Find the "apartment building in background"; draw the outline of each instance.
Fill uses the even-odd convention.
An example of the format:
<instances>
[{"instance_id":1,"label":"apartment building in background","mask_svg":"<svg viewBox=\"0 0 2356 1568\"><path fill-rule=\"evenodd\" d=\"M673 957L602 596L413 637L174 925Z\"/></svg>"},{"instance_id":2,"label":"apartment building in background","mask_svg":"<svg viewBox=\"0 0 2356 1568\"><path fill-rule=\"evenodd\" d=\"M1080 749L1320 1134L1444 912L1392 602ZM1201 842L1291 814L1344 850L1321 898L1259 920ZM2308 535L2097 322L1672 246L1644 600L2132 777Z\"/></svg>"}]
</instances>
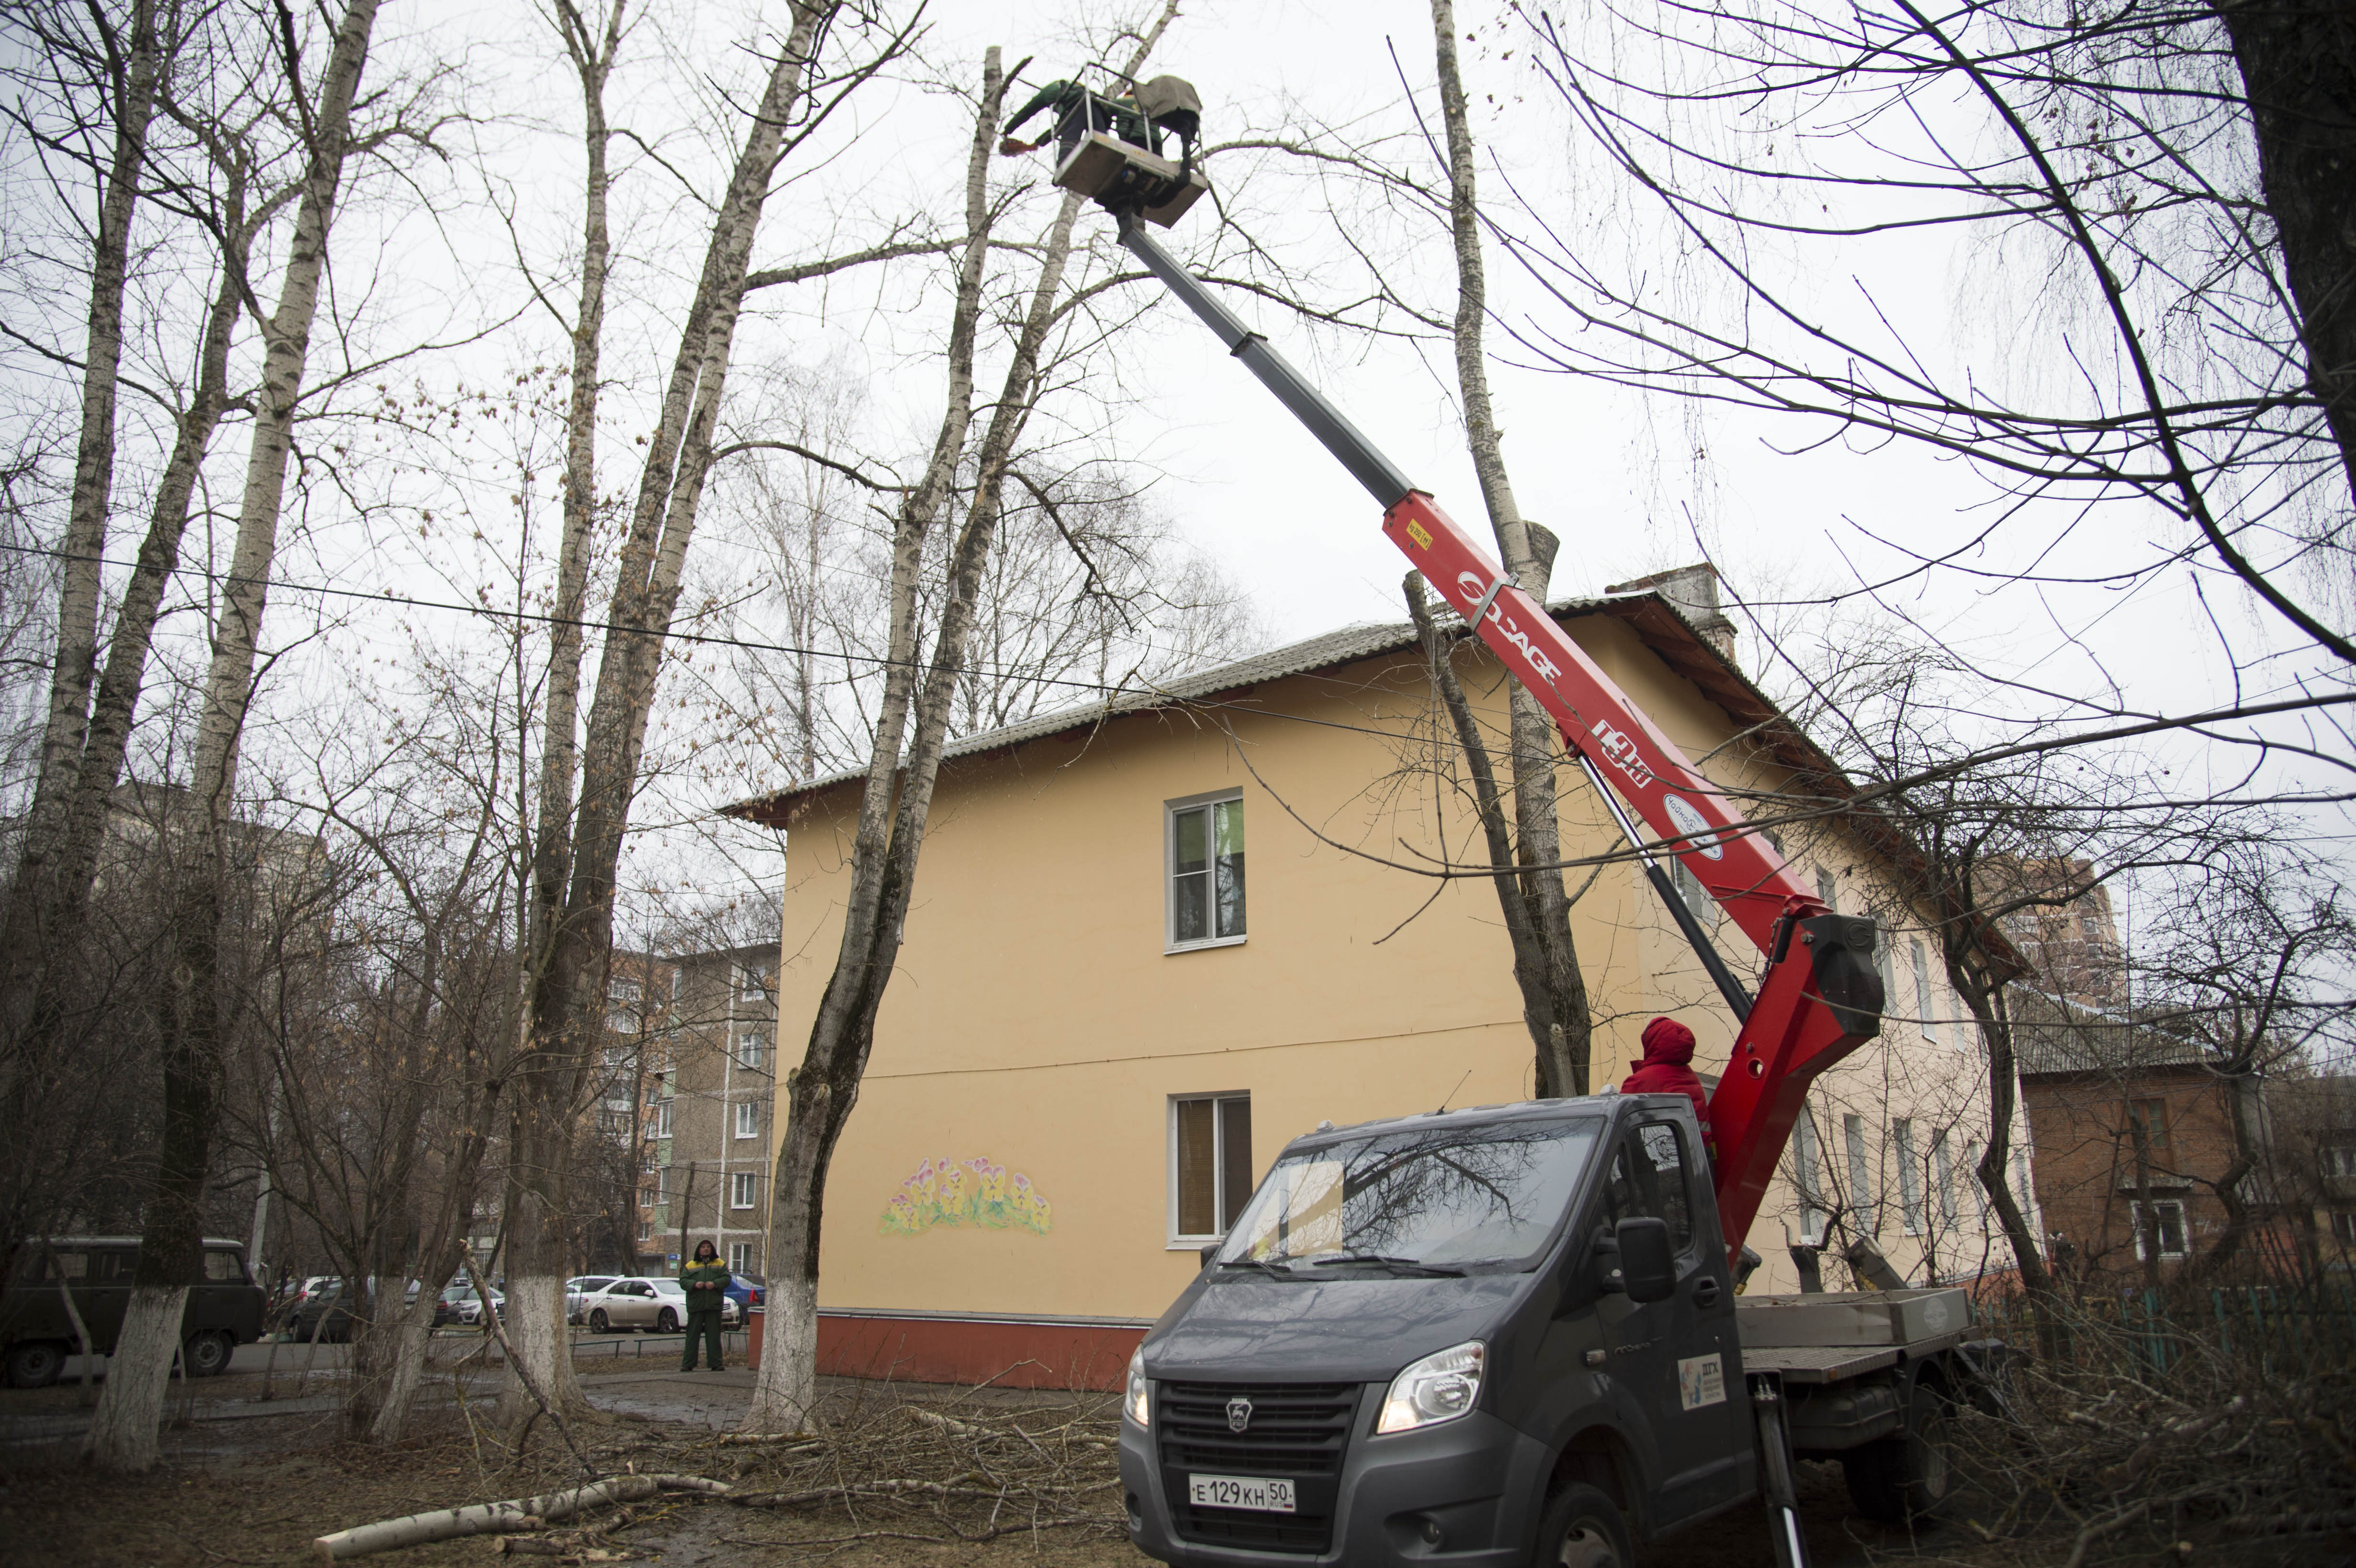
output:
<instances>
[{"instance_id":1,"label":"apartment building in background","mask_svg":"<svg viewBox=\"0 0 2356 1568\"><path fill-rule=\"evenodd\" d=\"M675 1275L701 1240L711 1239L734 1272L764 1278L770 1175L770 1123L775 1092L776 1010L774 984L776 947L764 944L672 956L664 964L659 1038L642 1047L648 1068L638 1086L636 1272Z\"/></svg>"}]
</instances>

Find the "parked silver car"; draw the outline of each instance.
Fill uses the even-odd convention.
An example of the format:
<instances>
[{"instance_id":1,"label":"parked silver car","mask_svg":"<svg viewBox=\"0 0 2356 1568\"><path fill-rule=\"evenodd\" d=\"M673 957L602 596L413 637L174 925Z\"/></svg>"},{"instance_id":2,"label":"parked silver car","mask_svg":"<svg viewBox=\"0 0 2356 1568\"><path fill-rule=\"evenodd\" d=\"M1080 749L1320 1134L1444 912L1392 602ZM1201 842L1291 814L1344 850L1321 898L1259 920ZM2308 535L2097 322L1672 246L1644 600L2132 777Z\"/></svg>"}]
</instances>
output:
<instances>
[{"instance_id":1,"label":"parked silver car","mask_svg":"<svg viewBox=\"0 0 2356 1568\"><path fill-rule=\"evenodd\" d=\"M602 1291L620 1276L596 1275L593 1276L577 1276L565 1281L565 1303L568 1324L578 1325L584 1321L586 1298Z\"/></svg>"},{"instance_id":2,"label":"parked silver car","mask_svg":"<svg viewBox=\"0 0 2356 1568\"><path fill-rule=\"evenodd\" d=\"M591 1331L598 1333L628 1329L649 1329L666 1334L680 1330L688 1316L684 1286L675 1278L657 1276L621 1278L584 1298L584 1316ZM723 1327L734 1328L741 1316L734 1300L723 1300Z\"/></svg>"}]
</instances>

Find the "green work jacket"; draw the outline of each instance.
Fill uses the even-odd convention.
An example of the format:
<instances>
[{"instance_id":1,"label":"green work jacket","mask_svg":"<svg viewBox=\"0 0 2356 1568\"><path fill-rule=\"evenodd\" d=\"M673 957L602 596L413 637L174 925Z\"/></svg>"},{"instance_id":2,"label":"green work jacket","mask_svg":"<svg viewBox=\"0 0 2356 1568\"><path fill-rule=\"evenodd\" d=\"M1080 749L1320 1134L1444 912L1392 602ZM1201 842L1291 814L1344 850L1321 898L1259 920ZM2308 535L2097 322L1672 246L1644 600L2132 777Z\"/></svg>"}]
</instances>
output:
<instances>
[{"instance_id":1,"label":"green work jacket","mask_svg":"<svg viewBox=\"0 0 2356 1568\"><path fill-rule=\"evenodd\" d=\"M725 1264L715 1261L708 1264L695 1264L683 1268L680 1276L686 1292L687 1306L690 1313L719 1313L723 1310L726 1290L732 1280L731 1272Z\"/></svg>"}]
</instances>

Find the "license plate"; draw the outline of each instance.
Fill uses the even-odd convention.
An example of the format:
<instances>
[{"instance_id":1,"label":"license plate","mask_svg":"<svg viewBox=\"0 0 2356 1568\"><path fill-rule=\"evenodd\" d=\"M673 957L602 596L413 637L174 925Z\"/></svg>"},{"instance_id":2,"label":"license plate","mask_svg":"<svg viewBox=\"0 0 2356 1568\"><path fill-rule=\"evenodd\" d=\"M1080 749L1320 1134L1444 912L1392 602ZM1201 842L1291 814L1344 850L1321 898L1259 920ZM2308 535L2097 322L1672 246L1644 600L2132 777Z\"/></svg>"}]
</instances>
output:
<instances>
[{"instance_id":1,"label":"license plate","mask_svg":"<svg viewBox=\"0 0 2356 1568\"><path fill-rule=\"evenodd\" d=\"M1296 1511L1294 1481L1289 1479L1244 1477L1204 1475L1189 1475L1190 1502L1196 1507L1212 1507L1266 1512L1290 1513Z\"/></svg>"}]
</instances>

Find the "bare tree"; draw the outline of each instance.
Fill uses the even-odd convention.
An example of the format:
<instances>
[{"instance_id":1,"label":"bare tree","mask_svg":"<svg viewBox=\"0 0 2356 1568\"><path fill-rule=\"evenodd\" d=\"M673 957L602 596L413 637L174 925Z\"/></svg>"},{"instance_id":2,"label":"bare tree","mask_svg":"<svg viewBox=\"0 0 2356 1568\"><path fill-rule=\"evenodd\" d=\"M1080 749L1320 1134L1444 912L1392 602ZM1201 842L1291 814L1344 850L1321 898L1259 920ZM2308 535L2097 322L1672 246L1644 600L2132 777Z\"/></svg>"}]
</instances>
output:
<instances>
[{"instance_id":1,"label":"bare tree","mask_svg":"<svg viewBox=\"0 0 2356 1568\"><path fill-rule=\"evenodd\" d=\"M1869 443L1892 438L1966 460L2007 506L1962 556L1899 539L1890 577L2102 581L2111 592L2196 568L2233 581L2330 670L2356 657L2341 617L2349 598L2356 309L2348 303L2347 182L2337 174L2355 134L2344 106L2356 93L2356 27L2339 5L2292 0L2078 6L2031 0L1933 13L1908 2L1869 13L1781 0L1756 11L1601 6L1513 27L1512 43L1577 123L1584 207L1657 218L1622 264L1548 217L1535 190L1517 205L1506 242L1543 296L1516 340L1545 365L1706 408L1759 411ZM1969 236L1972 294L1999 347L1984 357L1897 298L1944 236ZM2055 546L2087 534L2106 503L2158 508L2176 536L2104 554L2092 572L2060 565ZM1813 280L1856 270L1858 286L1832 300Z\"/></svg>"},{"instance_id":2,"label":"bare tree","mask_svg":"<svg viewBox=\"0 0 2356 1568\"><path fill-rule=\"evenodd\" d=\"M605 1001L605 972L612 943L616 870L639 778L648 725L709 469L734 340L747 291L791 277L812 277L901 252L889 245L759 274L750 268L752 248L780 165L854 92L904 49L906 31L893 33L834 73L822 69L819 50L848 9L833 0L796 0L712 219L694 297L687 311L624 537L569 816L561 901L552 884L559 856L536 856L535 924L528 963L524 1050L513 1082L505 1207L509 1284L508 1329L519 1355L501 1404L504 1422L517 1428L539 1407L533 1388L567 1405L579 1398L565 1342L562 1292L570 1226L568 1171L590 1047ZM542 827L567 823L571 781L550 780L565 787L537 803ZM570 751L569 732L552 750Z\"/></svg>"},{"instance_id":3,"label":"bare tree","mask_svg":"<svg viewBox=\"0 0 2356 1568\"><path fill-rule=\"evenodd\" d=\"M308 158L278 303L263 329L265 357L229 581L224 588L193 756L193 792L206 816L201 849L174 891L168 939L176 954L169 989L158 1008L164 1065L162 1141L134 1281L107 1386L91 1428L85 1452L104 1469L144 1470L155 1463L165 1389L176 1354L183 1304L200 1255L201 1210L218 1119L227 1020L220 980L222 924L231 868L229 837L238 744L252 697L255 663L296 414L327 261L328 236L349 145L352 111L376 16L376 0L351 0L337 22L327 65L314 95L301 86L298 48L290 19L283 31L284 66L302 104Z\"/></svg>"}]
</instances>

